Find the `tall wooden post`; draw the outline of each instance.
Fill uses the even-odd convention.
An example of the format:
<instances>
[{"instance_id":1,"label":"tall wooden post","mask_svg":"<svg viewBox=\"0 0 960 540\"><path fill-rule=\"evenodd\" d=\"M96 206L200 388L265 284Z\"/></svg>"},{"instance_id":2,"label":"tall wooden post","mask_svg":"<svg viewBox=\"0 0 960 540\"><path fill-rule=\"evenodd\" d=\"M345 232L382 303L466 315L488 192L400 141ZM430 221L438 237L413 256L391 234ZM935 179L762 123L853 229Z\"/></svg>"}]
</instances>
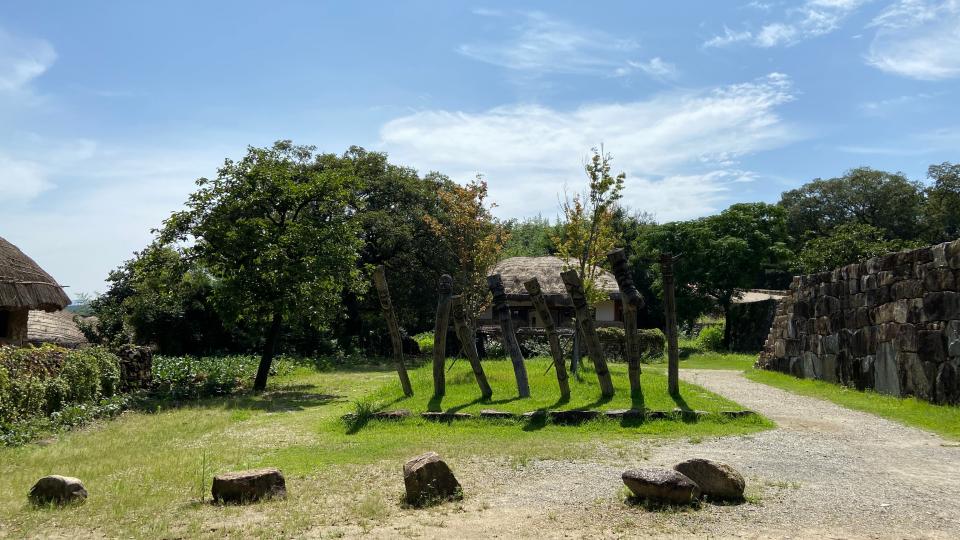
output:
<instances>
[{"instance_id":1,"label":"tall wooden post","mask_svg":"<svg viewBox=\"0 0 960 540\"><path fill-rule=\"evenodd\" d=\"M641 391L640 382L641 369L640 364L640 345L637 330L637 319L638 309L643 307L644 303L643 299L636 287L629 270L627 257L623 249L617 249L607 253L607 258L613 269L620 291L623 310L625 343L631 394L636 394Z\"/></svg>"},{"instance_id":2,"label":"tall wooden post","mask_svg":"<svg viewBox=\"0 0 960 540\"><path fill-rule=\"evenodd\" d=\"M488 286L493 295L493 312L498 319L501 327L502 339L505 350L510 354L517 383L519 397L525 398L530 396L530 392L527 374L523 356L514 330L511 315L500 273L487 277Z\"/></svg>"},{"instance_id":3,"label":"tall wooden post","mask_svg":"<svg viewBox=\"0 0 960 540\"><path fill-rule=\"evenodd\" d=\"M464 303L462 296L456 295L451 297L451 310L457 336L470 363L477 382L480 388L482 398L487 399L492 396L492 390L488 382L482 367L476 347L475 335L467 321Z\"/></svg>"},{"instance_id":4,"label":"tall wooden post","mask_svg":"<svg viewBox=\"0 0 960 540\"><path fill-rule=\"evenodd\" d=\"M561 273L561 277L570 296L576 313L577 324L586 342L587 350L596 371L601 389L601 396L610 397L614 395L614 389L611 377L603 352L601 343L594 324L583 288L582 282L576 270L571 269Z\"/></svg>"},{"instance_id":5,"label":"tall wooden post","mask_svg":"<svg viewBox=\"0 0 960 540\"><path fill-rule=\"evenodd\" d=\"M445 393L445 373L446 339L449 325L450 303L453 281L451 276L443 274L439 282L439 294L435 326L434 338L433 363L434 395L442 397Z\"/></svg>"},{"instance_id":6,"label":"tall wooden post","mask_svg":"<svg viewBox=\"0 0 960 540\"><path fill-rule=\"evenodd\" d=\"M538 280L534 277L524 283L524 287L530 295L532 303L545 330L554 362L562 400L570 398L570 390L568 376L557 331Z\"/></svg>"},{"instance_id":7,"label":"tall wooden post","mask_svg":"<svg viewBox=\"0 0 960 540\"><path fill-rule=\"evenodd\" d=\"M675 259L671 253L662 253L660 259L661 273L663 282L666 335L668 344L668 390L671 395L679 395L679 363L677 317L675 298L675 288L673 266Z\"/></svg>"},{"instance_id":8,"label":"tall wooden post","mask_svg":"<svg viewBox=\"0 0 960 540\"><path fill-rule=\"evenodd\" d=\"M383 265L378 265L374 271L373 276L375 285L391 339L393 354L400 382L405 396L413 396L413 390L405 366L403 356L402 341L397 320L395 315Z\"/></svg>"}]
</instances>

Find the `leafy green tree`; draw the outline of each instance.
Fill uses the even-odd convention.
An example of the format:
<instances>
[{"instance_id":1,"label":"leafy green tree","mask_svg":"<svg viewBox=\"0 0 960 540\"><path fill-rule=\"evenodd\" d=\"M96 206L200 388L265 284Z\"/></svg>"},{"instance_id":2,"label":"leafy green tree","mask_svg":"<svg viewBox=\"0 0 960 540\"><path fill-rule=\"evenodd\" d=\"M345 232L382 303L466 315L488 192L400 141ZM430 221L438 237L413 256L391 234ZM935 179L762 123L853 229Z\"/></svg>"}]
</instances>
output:
<instances>
[{"instance_id":1,"label":"leafy green tree","mask_svg":"<svg viewBox=\"0 0 960 540\"><path fill-rule=\"evenodd\" d=\"M245 157L239 161L227 160L215 179L200 178L197 182L199 189L188 198L186 210L174 213L166 222L161 238L165 242L178 242L185 255L206 269L218 283L213 298L227 321L246 321L265 330L266 337L254 385L255 390L264 390L285 319L305 319L317 325L328 324L338 312L343 288L360 289L362 285L355 263L361 246L360 229L356 215L360 183L353 170L337 163L329 164L309 146L295 146L289 141L280 141L267 148L250 147Z\"/></svg>"},{"instance_id":2,"label":"leafy green tree","mask_svg":"<svg viewBox=\"0 0 960 540\"><path fill-rule=\"evenodd\" d=\"M621 240L613 226L617 202L621 199L626 175L622 172L615 176L611 175L612 155L593 148L593 156L584 166L589 181L586 193L565 197L562 207L563 221L560 226L560 234L554 238L558 256L566 261L569 267L576 269L583 283L587 299L592 303L603 299L594 286L597 271L606 264L606 253L618 246Z\"/></svg>"},{"instance_id":3,"label":"leafy green tree","mask_svg":"<svg viewBox=\"0 0 960 540\"><path fill-rule=\"evenodd\" d=\"M918 247L924 243L922 240L887 240L885 231L874 226L857 223L846 223L835 228L827 235L808 240L799 255L799 264L803 273L814 273L831 270L879 255L912 247Z\"/></svg>"},{"instance_id":4,"label":"leafy green tree","mask_svg":"<svg viewBox=\"0 0 960 540\"><path fill-rule=\"evenodd\" d=\"M931 165L928 170L928 176L934 183L927 191L927 197L925 213L931 230L929 238L930 242L939 242L952 240L960 237L960 164L944 163L937 165Z\"/></svg>"},{"instance_id":5,"label":"leafy green tree","mask_svg":"<svg viewBox=\"0 0 960 540\"><path fill-rule=\"evenodd\" d=\"M844 176L825 180L817 179L797 189L783 193L779 204L786 212L789 231L793 237L797 248L810 239L828 235L835 228L843 224L856 223L867 225L883 230L886 238L910 240L920 237L923 230L923 216L924 194L921 184L909 180L900 173L895 174L864 167L849 170Z\"/></svg>"},{"instance_id":6,"label":"leafy green tree","mask_svg":"<svg viewBox=\"0 0 960 540\"><path fill-rule=\"evenodd\" d=\"M550 224L550 220L539 215L534 217L523 219L510 219L504 225L509 237L503 249L502 257L536 257L549 255L557 250L552 240L557 234L556 227Z\"/></svg>"},{"instance_id":7,"label":"leafy green tree","mask_svg":"<svg viewBox=\"0 0 960 540\"><path fill-rule=\"evenodd\" d=\"M675 266L678 303L678 318L691 323L714 304L726 315L739 289L753 288L762 278L764 272L772 268L783 268L792 264L792 253L788 247L789 238L785 210L779 206L762 203L746 203L733 205L717 215L685 222L670 223L656 228L646 240L649 251L657 253L670 252L683 255ZM657 278L657 288L663 286Z\"/></svg>"}]
</instances>

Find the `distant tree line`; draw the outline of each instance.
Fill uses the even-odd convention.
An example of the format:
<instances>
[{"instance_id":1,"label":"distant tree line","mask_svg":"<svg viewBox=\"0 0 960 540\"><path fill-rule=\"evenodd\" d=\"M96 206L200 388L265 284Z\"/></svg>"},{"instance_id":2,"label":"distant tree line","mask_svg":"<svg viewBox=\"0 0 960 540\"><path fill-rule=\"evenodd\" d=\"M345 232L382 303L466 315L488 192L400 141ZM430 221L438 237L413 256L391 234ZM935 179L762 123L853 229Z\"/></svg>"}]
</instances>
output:
<instances>
[{"instance_id":1,"label":"distant tree line","mask_svg":"<svg viewBox=\"0 0 960 540\"><path fill-rule=\"evenodd\" d=\"M854 169L837 178L817 179L783 194L778 204L740 203L710 217L659 224L648 214L619 205L619 192L629 181L610 173L610 156L596 152L586 167L590 182L588 192L567 200L557 221L545 217L499 220L493 217L485 183L480 177L463 186L438 172L420 175L414 169L390 163L385 154L354 147L342 154L317 154L314 148L281 141L269 148L250 148L243 160L227 160L214 179L201 178L185 209L173 214L156 233L156 240L110 274L108 290L88 303L100 321L85 330L93 340L105 343L131 342L154 345L167 354L205 354L259 350L266 369L276 351L323 355L337 350L383 353L389 348L376 294L369 286L371 269L385 264L399 323L410 334L432 327L438 277L449 273L476 317L486 301L485 274L495 261L509 256L579 255L603 264L603 251L612 245L627 246L636 283L647 300L644 326L661 326L660 277L656 261L661 251L683 255L675 267L680 321L690 324L707 311L728 309L738 288L785 288L793 274L826 270L881 253L960 237L960 164L931 165L926 185L896 174L865 168Z\"/></svg>"}]
</instances>

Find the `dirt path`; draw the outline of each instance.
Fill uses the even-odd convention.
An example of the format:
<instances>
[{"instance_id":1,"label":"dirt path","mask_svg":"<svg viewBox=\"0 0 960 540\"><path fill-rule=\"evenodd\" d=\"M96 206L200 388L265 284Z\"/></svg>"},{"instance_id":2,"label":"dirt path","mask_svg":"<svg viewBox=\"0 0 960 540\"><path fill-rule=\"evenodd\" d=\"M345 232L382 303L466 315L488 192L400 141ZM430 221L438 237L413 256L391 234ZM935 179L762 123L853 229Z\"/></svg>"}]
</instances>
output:
<instances>
[{"instance_id":1,"label":"dirt path","mask_svg":"<svg viewBox=\"0 0 960 540\"><path fill-rule=\"evenodd\" d=\"M371 530L340 530L336 534L381 536L547 538L666 536L670 537L883 538L960 538L960 447L931 434L812 398L799 396L745 379L738 371L686 371L682 377L776 420L779 428L754 435L698 441L655 442L639 440L614 448L600 447L590 461L536 461L519 468L487 461L460 465L462 481L469 496L462 505L448 505L425 512L406 512ZM722 460L738 468L746 476L753 501L737 506L706 505L698 511L659 513L623 505L619 472L633 466L667 466L693 456Z\"/></svg>"}]
</instances>

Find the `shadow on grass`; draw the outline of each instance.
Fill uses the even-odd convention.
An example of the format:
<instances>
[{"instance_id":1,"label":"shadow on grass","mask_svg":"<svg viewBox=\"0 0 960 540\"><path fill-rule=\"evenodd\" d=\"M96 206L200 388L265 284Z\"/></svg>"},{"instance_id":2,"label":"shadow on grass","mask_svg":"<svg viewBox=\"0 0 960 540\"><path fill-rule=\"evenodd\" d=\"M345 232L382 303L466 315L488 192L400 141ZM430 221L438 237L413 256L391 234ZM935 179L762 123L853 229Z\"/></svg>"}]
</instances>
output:
<instances>
[{"instance_id":1,"label":"shadow on grass","mask_svg":"<svg viewBox=\"0 0 960 540\"><path fill-rule=\"evenodd\" d=\"M657 501L643 497L631 496L626 497L625 502L627 505L641 508L647 511L661 513L678 513L695 511L701 509L702 504L699 500L695 500L688 504L674 504Z\"/></svg>"},{"instance_id":2,"label":"shadow on grass","mask_svg":"<svg viewBox=\"0 0 960 540\"><path fill-rule=\"evenodd\" d=\"M313 392L317 388L312 385L288 385L258 394L247 391L227 396L203 397L191 399L174 399L147 395L136 401L131 408L140 412L149 413L182 408L200 408L238 410L251 410L269 412L283 412L300 411L341 401L345 396Z\"/></svg>"}]
</instances>

